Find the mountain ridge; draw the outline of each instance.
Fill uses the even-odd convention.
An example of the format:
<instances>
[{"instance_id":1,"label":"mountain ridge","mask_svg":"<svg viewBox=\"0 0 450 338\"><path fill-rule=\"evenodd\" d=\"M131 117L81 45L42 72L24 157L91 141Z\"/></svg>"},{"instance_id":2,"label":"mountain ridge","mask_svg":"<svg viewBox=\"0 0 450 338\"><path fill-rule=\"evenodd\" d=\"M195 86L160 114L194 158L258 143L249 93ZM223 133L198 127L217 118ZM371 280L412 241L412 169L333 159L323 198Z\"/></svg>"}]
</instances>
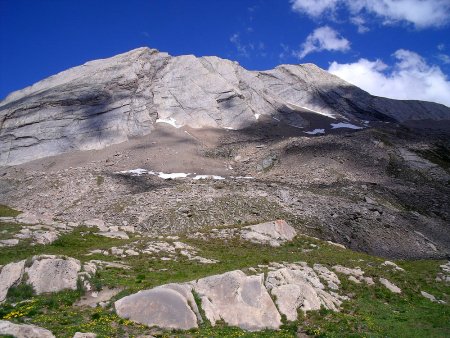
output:
<instances>
[{"instance_id":1,"label":"mountain ridge","mask_svg":"<svg viewBox=\"0 0 450 338\"><path fill-rule=\"evenodd\" d=\"M266 123L270 126L281 122L299 129L299 133L305 136L317 130L330 131L330 118L337 123L346 123L357 128L365 128L373 122L395 122L407 125L411 120L417 125L426 119L444 126L450 119L450 108L436 103L417 101L403 101L376 97L312 64L294 65L280 65L271 70L261 71L248 71L236 62L212 56L198 57L191 55L173 56L144 46L109 58L91 61L59 73L8 95L0 104L0 165L14 165L45 157L77 150L99 149L150 133L160 121L179 127L235 129L244 129L256 124Z\"/></svg>"}]
</instances>

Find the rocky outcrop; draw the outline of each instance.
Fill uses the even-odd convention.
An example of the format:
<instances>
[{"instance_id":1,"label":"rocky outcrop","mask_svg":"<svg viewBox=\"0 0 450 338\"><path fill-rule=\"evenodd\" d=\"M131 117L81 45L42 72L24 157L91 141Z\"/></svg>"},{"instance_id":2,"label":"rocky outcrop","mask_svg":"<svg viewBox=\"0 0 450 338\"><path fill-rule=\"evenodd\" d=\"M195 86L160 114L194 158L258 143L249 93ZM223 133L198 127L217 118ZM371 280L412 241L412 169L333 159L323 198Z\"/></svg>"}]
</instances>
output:
<instances>
[{"instance_id":1,"label":"rocky outcrop","mask_svg":"<svg viewBox=\"0 0 450 338\"><path fill-rule=\"evenodd\" d=\"M15 337L20 338L54 338L55 336L48 330L34 325L24 324L17 324L4 320L0 320L0 335L6 335Z\"/></svg>"},{"instance_id":2,"label":"rocky outcrop","mask_svg":"<svg viewBox=\"0 0 450 338\"><path fill-rule=\"evenodd\" d=\"M249 241L256 244L267 245L278 247L283 244L291 241L296 237L297 233L295 229L284 220L276 220L243 227L241 228L235 228L213 229L207 233L203 233L197 232L190 235L188 237L206 240L213 238L227 239L238 238Z\"/></svg>"},{"instance_id":3,"label":"rocky outcrop","mask_svg":"<svg viewBox=\"0 0 450 338\"><path fill-rule=\"evenodd\" d=\"M70 257L50 255L35 256L30 259L8 264L3 267L0 272L0 303L5 301L7 293L10 287L15 286L21 283L26 283L32 286L35 293L39 294L57 292L68 289L76 290L79 286L77 281L81 281L86 289L90 289L89 279L95 274L97 267L93 262L87 263L82 267L81 263L76 259Z\"/></svg>"},{"instance_id":4,"label":"rocky outcrop","mask_svg":"<svg viewBox=\"0 0 450 338\"><path fill-rule=\"evenodd\" d=\"M257 243L264 244L268 244L275 247L280 245L288 241L292 241L297 234L294 228L288 224L283 220L277 220L270 222L262 223L245 227L241 231L241 237L246 240Z\"/></svg>"},{"instance_id":5,"label":"rocky outcrop","mask_svg":"<svg viewBox=\"0 0 450 338\"><path fill-rule=\"evenodd\" d=\"M305 263L301 262L296 264L285 264L273 263L273 267L279 267L268 272L267 277L255 268L249 269L257 274L247 275L242 270L237 270L204 278L184 284L170 284L139 292L116 301L115 306L118 316L151 326L154 325L162 328L183 329L195 328L203 320L193 296L194 292L199 298L201 307L206 318L214 327L218 321L224 321L227 325L236 326L249 331L257 331L267 329L278 329L281 325L281 314L285 315L288 320L293 321L297 319L299 309L305 311L318 310L322 307L338 312L342 301L348 298L337 293L340 283L338 277L324 266L317 264L312 268ZM327 282L329 286L322 284L322 280Z\"/></svg>"},{"instance_id":6,"label":"rocky outcrop","mask_svg":"<svg viewBox=\"0 0 450 338\"><path fill-rule=\"evenodd\" d=\"M40 158L76 150L100 149L132 138L150 133L157 123L168 123L175 127L188 126L196 128L210 127L215 128L242 129L258 123L276 124L280 122L302 129L307 133L318 128L325 132L332 129L331 123L343 122L355 128L361 128L367 125L362 121L450 120L450 109L442 105L416 101L398 101L375 97L312 64L296 65L283 65L269 71L247 71L235 62L214 57L197 58L191 55L173 57L150 48L140 48L107 59L92 61L57 74L22 90L12 93L0 103L0 165L14 165Z\"/></svg>"}]
</instances>

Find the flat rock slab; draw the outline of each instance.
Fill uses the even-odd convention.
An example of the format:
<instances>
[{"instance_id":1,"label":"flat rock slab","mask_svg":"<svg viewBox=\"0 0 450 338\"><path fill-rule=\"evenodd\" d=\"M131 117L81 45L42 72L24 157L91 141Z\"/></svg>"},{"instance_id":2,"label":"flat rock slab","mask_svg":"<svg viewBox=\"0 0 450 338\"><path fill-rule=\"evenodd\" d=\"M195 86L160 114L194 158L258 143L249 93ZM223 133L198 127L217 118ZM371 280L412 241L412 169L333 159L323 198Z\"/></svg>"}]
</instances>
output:
<instances>
[{"instance_id":1,"label":"flat rock slab","mask_svg":"<svg viewBox=\"0 0 450 338\"><path fill-rule=\"evenodd\" d=\"M34 325L22 324L17 324L9 322L10 321L0 320L0 335L10 335L19 338L54 338L55 336L48 330Z\"/></svg>"},{"instance_id":2,"label":"flat rock slab","mask_svg":"<svg viewBox=\"0 0 450 338\"><path fill-rule=\"evenodd\" d=\"M115 307L117 314L121 317L149 326L157 326L161 328L172 329L181 329L186 330L198 327L196 314L195 314L183 292L180 293L172 288L159 287L150 290L146 290L123 298L115 302Z\"/></svg>"},{"instance_id":3,"label":"flat rock slab","mask_svg":"<svg viewBox=\"0 0 450 338\"><path fill-rule=\"evenodd\" d=\"M9 288L20 283L24 270L25 261L24 260L14 263L10 263L6 265L1 269L0 276L0 303L5 301L7 293Z\"/></svg>"},{"instance_id":4,"label":"flat rock slab","mask_svg":"<svg viewBox=\"0 0 450 338\"><path fill-rule=\"evenodd\" d=\"M241 234L242 238L248 240L252 242L264 244L268 244L272 246L278 246L287 241L291 241L297 234L294 228L288 224L283 220L277 220L269 222L262 223L242 228Z\"/></svg>"},{"instance_id":5,"label":"flat rock slab","mask_svg":"<svg viewBox=\"0 0 450 338\"><path fill-rule=\"evenodd\" d=\"M79 261L73 258L59 258L55 256L38 256L33 258L33 263L26 271L28 275L28 283L32 285L37 294L40 294L50 292L57 292L66 289L76 290L77 286L78 273L81 269L81 265Z\"/></svg>"},{"instance_id":6,"label":"flat rock slab","mask_svg":"<svg viewBox=\"0 0 450 338\"><path fill-rule=\"evenodd\" d=\"M219 275L213 276L201 279L193 283L194 290L198 293L202 301L202 307L208 320L214 325L219 320L224 320L228 325L237 326L243 329L253 331L267 329L278 329L281 324L281 317L263 284L264 278L263 274L251 276L247 276L242 271L238 270Z\"/></svg>"}]
</instances>

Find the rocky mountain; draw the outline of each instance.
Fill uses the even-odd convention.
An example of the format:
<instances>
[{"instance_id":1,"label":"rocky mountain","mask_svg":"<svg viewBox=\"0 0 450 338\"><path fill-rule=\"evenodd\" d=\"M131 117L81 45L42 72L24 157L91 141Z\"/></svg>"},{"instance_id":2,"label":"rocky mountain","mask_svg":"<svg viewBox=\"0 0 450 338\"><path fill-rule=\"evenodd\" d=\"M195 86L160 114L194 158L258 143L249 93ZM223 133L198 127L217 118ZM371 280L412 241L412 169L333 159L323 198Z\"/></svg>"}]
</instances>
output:
<instances>
[{"instance_id":1,"label":"rocky mountain","mask_svg":"<svg viewBox=\"0 0 450 338\"><path fill-rule=\"evenodd\" d=\"M95 61L68 70L8 96L0 106L0 336L25 338L58 337L301 337L448 337L450 318L450 139L449 134L450 108L430 102L392 100L375 97L313 65L283 65L269 71L247 71L234 62L213 57L177 56L143 48L108 59Z\"/></svg>"},{"instance_id":2,"label":"rocky mountain","mask_svg":"<svg viewBox=\"0 0 450 338\"><path fill-rule=\"evenodd\" d=\"M312 64L294 65L282 65L268 71L248 71L235 62L214 57L197 57L190 55L173 57L150 48L140 48L108 59L93 61L57 74L22 90L12 93L0 102L0 165L14 165L45 157L77 150L101 149L107 146L151 133L157 122L167 122L177 127L241 129L262 124L272 125L281 123L298 128L300 133L321 133L340 126L362 128L379 121L399 122L423 127L435 122L441 127L450 122L450 108L436 103L413 101L399 101L376 97L332 75Z\"/></svg>"}]
</instances>

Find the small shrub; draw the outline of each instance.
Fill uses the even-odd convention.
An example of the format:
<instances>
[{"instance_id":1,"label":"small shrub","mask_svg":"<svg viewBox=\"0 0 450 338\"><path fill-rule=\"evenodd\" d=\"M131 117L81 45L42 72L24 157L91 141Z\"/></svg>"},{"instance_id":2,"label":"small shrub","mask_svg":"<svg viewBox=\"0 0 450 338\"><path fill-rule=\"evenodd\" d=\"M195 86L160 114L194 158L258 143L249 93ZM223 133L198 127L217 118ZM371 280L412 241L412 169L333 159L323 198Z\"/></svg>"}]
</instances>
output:
<instances>
[{"instance_id":1,"label":"small shrub","mask_svg":"<svg viewBox=\"0 0 450 338\"><path fill-rule=\"evenodd\" d=\"M7 300L10 302L18 302L24 300L29 299L33 297L35 293L33 288L30 284L22 283L16 286L10 287L7 293Z\"/></svg>"}]
</instances>

